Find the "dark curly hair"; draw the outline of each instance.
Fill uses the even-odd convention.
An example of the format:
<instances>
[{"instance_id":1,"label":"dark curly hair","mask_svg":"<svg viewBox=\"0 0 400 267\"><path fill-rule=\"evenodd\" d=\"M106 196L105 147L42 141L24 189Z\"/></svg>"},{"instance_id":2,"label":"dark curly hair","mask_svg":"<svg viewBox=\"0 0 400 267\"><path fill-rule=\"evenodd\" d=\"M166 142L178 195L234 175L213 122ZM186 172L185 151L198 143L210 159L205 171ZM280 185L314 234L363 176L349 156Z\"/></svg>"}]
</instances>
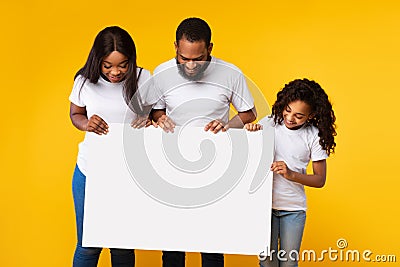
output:
<instances>
[{"instance_id":1,"label":"dark curly hair","mask_svg":"<svg viewBox=\"0 0 400 267\"><path fill-rule=\"evenodd\" d=\"M272 112L271 116L274 120L274 124L282 124L283 120L283 112L291 102L298 100L303 101L311 107L311 112L314 116L308 120L307 125L313 125L318 128L320 140L319 142L322 147L327 153L329 155L335 151L336 144L333 138L337 135L335 122L336 118L330 102L327 95L320 85L314 81L311 81L307 79L296 79L296 80L289 82L282 90L278 92L276 101L272 107Z\"/></svg>"},{"instance_id":2,"label":"dark curly hair","mask_svg":"<svg viewBox=\"0 0 400 267\"><path fill-rule=\"evenodd\" d=\"M204 41L207 47L210 45L211 41L211 30L208 24L203 20L199 18L191 17L193 18L188 18L182 21L179 25L176 31L176 43L179 44L179 42L182 38L186 38L187 40L191 42Z\"/></svg>"}]
</instances>

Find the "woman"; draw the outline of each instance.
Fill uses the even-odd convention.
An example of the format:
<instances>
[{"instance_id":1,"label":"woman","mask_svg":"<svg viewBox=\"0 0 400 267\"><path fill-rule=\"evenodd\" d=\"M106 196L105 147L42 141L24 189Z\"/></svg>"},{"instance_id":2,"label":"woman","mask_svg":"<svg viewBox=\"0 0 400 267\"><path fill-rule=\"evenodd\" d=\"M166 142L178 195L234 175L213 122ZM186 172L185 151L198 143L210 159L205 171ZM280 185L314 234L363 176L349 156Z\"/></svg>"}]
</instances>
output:
<instances>
[{"instance_id":1,"label":"woman","mask_svg":"<svg viewBox=\"0 0 400 267\"><path fill-rule=\"evenodd\" d=\"M150 72L136 66L136 48L131 36L124 30L116 26L111 26L100 31L96 37L85 65L76 73L72 92L69 98L70 102L70 117L74 126L81 131L92 132L100 135L107 134L109 130L107 122L131 122L136 119L140 101L136 93L140 85L150 78ZM82 240L84 205L85 192L87 145L84 141L80 143L78 156L73 178L73 193L75 208L78 239L73 262L73 267L96 267L102 248L94 248L82 247ZM134 249L122 249L110 248L111 258L113 267L134 266L135 262Z\"/></svg>"}]
</instances>

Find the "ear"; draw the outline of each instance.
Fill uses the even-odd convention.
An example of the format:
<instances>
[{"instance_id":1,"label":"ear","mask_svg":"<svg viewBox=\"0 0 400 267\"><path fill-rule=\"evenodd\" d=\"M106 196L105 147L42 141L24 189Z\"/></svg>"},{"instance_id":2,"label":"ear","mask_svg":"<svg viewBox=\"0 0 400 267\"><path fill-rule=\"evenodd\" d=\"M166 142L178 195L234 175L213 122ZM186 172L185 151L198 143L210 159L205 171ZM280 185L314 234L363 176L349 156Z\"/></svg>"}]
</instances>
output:
<instances>
[{"instance_id":1,"label":"ear","mask_svg":"<svg viewBox=\"0 0 400 267\"><path fill-rule=\"evenodd\" d=\"M178 45L176 41L174 41L174 46L176 54L178 51Z\"/></svg>"},{"instance_id":2,"label":"ear","mask_svg":"<svg viewBox=\"0 0 400 267\"><path fill-rule=\"evenodd\" d=\"M210 43L210 44L207 49L209 55L210 54L211 54L213 47L213 43Z\"/></svg>"}]
</instances>

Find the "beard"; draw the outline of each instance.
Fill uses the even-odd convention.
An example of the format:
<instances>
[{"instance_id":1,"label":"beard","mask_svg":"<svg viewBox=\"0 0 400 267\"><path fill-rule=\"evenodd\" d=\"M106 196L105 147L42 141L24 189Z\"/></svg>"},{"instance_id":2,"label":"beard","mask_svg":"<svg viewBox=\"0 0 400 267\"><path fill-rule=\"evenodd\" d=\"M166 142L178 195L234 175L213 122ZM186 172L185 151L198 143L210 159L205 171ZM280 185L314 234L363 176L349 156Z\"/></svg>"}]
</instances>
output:
<instances>
[{"instance_id":1,"label":"beard","mask_svg":"<svg viewBox=\"0 0 400 267\"><path fill-rule=\"evenodd\" d=\"M210 61L208 58L207 60L200 63L198 62L196 62L196 72L189 74L187 73L185 67L185 63L180 64L176 58L176 63L178 68L179 74L184 78L190 81L199 81L204 75L205 70L206 70L210 63Z\"/></svg>"}]
</instances>

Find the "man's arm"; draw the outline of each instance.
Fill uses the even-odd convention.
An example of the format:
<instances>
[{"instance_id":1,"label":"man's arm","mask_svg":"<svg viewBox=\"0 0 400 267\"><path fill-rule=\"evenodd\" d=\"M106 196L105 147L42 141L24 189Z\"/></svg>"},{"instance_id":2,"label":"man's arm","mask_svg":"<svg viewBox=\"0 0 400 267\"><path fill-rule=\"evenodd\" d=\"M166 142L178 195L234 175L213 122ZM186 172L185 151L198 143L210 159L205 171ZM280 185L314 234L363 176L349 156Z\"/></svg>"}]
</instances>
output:
<instances>
[{"instance_id":1,"label":"man's arm","mask_svg":"<svg viewBox=\"0 0 400 267\"><path fill-rule=\"evenodd\" d=\"M244 112L238 112L238 114L236 115L230 120L225 128L243 128L246 123L248 123L252 122L256 119L257 115L256 109L254 106L252 109Z\"/></svg>"},{"instance_id":2,"label":"man's arm","mask_svg":"<svg viewBox=\"0 0 400 267\"><path fill-rule=\"evenodd\" d=\"M214 133L219 133L217 132L222 131L224 132L230 128L243 128L244 125L253 121L256 119L257 115L255 107L253 107L253 108L247 111L242 112L238 112L238 114L236 115L226 124L220 120L214 120L207 124L204 129L206 131L211 131Z\"/></svg>"}]
</instances>

